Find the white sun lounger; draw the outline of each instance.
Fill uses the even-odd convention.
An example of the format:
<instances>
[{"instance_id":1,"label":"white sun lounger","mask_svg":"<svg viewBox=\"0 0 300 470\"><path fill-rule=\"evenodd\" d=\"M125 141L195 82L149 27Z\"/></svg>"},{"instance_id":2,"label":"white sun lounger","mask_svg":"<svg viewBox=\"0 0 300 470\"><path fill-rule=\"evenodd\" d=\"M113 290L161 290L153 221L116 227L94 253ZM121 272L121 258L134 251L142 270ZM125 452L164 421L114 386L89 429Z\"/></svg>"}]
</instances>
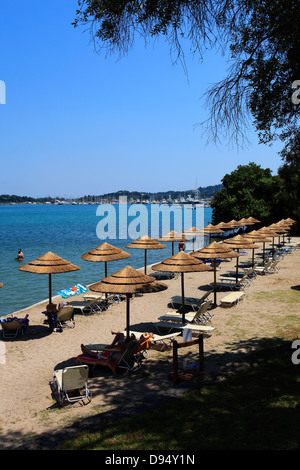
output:
<instances>
[{"instance_id":1,"label":"white sun lounger","mask_svg":"<svg viewBox=\"0 0 300 470\"><path fill-rule=\"evenodd\" d=\"M71 403L77 401L87 399L90 401L90 394L87 383L88 377L88 366L84 365L67 367L63 369L55 370L53 373L53 385L57 392L58 398L59 406L63 405L64 399ZM74 396L69 393L76 390L77 394Z\"/></svg>"},{"instance_id":2,"label":"white sun lounger","mask_svg":"<svg viewBox=\"0 0 300 470\"><path fill-rule=\"evenodd\" d=\"M220 300L220 306L223 307L230 307L236 304L245 297L245 293L243 292L232 292Z\"/></svg>"},{"instance_id":3,"label":"white sun lounger","mask_svg":"<svg viewBox=\"0 0 300 470\"><path fill-rule=\"evenodd\" d=\"M200 306L204 303L207 298L213 291L214 290L210 290L206 292L199 298L188 297L184 299L185 305L188 306L192 307L193 311L194 311L198 310ZM172 307L174 308L179 305L181 306L182 302L182 297L177 295L172 297L171 302L170 302Z\"/></svg>"},{"instance_id":4,"label":"white sun lounger","mask_svg":"<svg viewBox=\"0 0 300 470\"><path fill-rule=\"evenodd\" d=\"M208 310L210 306L212 301L210 300L205 302L198 308L197 312L189 313L185 313L185 320L189 323L204 324L212 320L213 316ZM175 312L168 312L158 318L160 321L164 321L181 322L182 320L182 314Z\"/></svg>"},{"instance_id":5,"label":"white sun lounger","mask_svg":"<svg viewBox=\"0 0 300 470\"><path fill-rule=\"evenodd\" d=\"M154 323L154 325L160 333L160 329L168 329L168 333L169 333L173 330L179 330L183 332L185 330L190 330L203 334L211 333L215 328L211 326L199 325L194 324L190 323L180 323L174 322L174 323L167 321L162 321Z\"/></svg>"}]
</instances>

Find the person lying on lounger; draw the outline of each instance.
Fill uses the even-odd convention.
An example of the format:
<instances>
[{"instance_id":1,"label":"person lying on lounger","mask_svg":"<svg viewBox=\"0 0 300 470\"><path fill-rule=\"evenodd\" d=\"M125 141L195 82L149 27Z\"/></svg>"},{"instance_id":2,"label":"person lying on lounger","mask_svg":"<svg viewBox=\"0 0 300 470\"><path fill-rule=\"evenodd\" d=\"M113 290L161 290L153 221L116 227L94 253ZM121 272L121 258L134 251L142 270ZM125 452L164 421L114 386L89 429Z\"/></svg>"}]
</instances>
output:
<instances>
[{"instance_id":1,"label":"person lying on lounger","mask_svg":"<svg viewBox=\"0 0 300 470\"><path fill-rule=\"evenodd\" d=\"M25 314L27 315L23 318L20 318L16 317L12 314L7 318L1 319L1 321L6 322L11 322L15 320L17 320L22 327L24 326L28 326L29 324L29 314Z\"/></svg>"},{"instance_id":2,"label":"person lying on lounger","mask_svg":"<svg viewBox=\"0 0 300 470\"><path fill-rule=\"evenodd\" d=\"M96 351L91 351L88 349L82 344L81 345L82 354L99 359L103 359L109 361L113 364L119 363L118 362L122 356L125 349L127 345L128 344L124 342L122 347L121 345L119 349L112 351L107 347L107 349L100 351L94 352Z\"/></svg>"},{"instance_id":3,"label":"person lying on lounger","mask_svg":"<svg viewBox=\"0 0 300 470\"><path fill-rule=\"evenodd\" d=\"M125 342L128 341L125 337L124 333L113 330L111 330L111 333L115 335L115 337L113 341L107 348L110 348L117 345L121 345ZM139 340L145 340L145 341L153 337L153 333L150 333L146 332L141 334ZM137 339L133 332L131 334L129 340L129 341Z\"/></svg>"},{"instance_id":4,"label":"person lying on lounger","mask_svg":"<svg viewBox=\"0 0 300 470\"><path fill-rule=\"evenodd\" d=\"M130 341L136 340L136 336L132 333L127 341L125 337L124 333L118 332L112 330L112 334L116 335L115 336L114 341L103 350L99 351L92 351L88 349L81 343L81 349L83 354L99 359L109 360L113 363L117 363L123 354L124 350L127 346ZM143 333L140 337L140 342L146 341L153 337L153 333ZM115 350L110 350L113 348Z\"/></svg>"}]
</instances>

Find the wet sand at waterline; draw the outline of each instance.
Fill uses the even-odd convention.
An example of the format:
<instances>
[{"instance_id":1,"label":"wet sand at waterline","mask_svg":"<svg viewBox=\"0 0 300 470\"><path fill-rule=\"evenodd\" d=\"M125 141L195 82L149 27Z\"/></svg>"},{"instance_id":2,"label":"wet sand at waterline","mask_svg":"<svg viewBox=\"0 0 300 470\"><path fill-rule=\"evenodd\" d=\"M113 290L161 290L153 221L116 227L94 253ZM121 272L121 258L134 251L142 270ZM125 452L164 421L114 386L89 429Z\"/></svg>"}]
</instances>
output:
<instances>
[{"instance_id":1,"label":"wet sand at waterline","mask_svg":"<svg viewBox=\"0 0 300 470\"><path fill-rule=\"evenodd\" d=\"M83 406L80 402L66 405L60 409L52 394L51 383L54 370L75 364L75 357L81 353L80 345L90 343L112 343L111 329L123 331L125 327L126 305L124 301L114 305L104 312L90 315L75 314L75 329L65 328L63 332L49 332L48 326L44 324L45 316L42 312L49 301L45 301L17 313L18 318L29 314L30 324L24 335L14 339L1 341L0 373L1 387L0 417L1 449L46 449L51 448L70 435L73 429L89 428L95 421L101 425L114 414L121 415L145 409L167 399L179 396L190 388L197 385L197 379L182 382L175 386L168 378L172 370L172 351L150 350L148 359L144 361L141 369L121 379L115 377L108 367L98 367L87 383L92 395L91 402ZM218 306L211 310L214 316L211 325L216 327L210 336L204 338L204 365L207 376L228 364L241 359L245 354L255 350L264 340L273 338L278 329L287 330L289 326L281 322L288 312L291 325L295 325L298 313L295 296L300 295L300 249L296 249L279 260L279 272L257 276L245 290L246 298L231 308L221 308L218 301L229 293L223 290L217 294ZM181 294L180 277L163 281L169 288L161 292L137 296L130 301L130 322L132 329L157 332L154 325L160 315L173 310L169 304L172 296ZM213 281L213 272L185 273L185 297L201 297ZM185 355L189 364L197 363L197 346L180 350L179 365ZM235 269L236 260L222 262L216 276ZM240 257L240 262L252 257L252 250ZM291 296L287 313L286 299ZM82 299L81 295L73 298L69 301ZM300 237L294 237L292 241L300 241ZM80 423L81 427L76 427L74 423ZM154 271L148 268L148 274ZM45 293L47 288L45 279Z\"/></svg>"}]
</instances>

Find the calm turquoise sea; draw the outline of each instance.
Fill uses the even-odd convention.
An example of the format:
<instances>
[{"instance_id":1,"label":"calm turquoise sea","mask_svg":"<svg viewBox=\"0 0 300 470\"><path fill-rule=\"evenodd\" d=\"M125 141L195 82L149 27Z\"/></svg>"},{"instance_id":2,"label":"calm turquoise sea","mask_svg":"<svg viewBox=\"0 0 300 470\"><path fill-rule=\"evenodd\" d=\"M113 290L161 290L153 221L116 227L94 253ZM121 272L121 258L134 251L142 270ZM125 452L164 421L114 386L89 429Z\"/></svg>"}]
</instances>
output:
<instances>
[{"instance_id":1,"label":"calm turquoise sea","mask_svg":"<svg viewBox=\"0 0 300 470\"><path fill-rule=\"evenodd\" d=\"M105 206L87 205L16 205L0 206L0 282L4 284L0 291L0 316L9 314L41 301L48 297L48 275L35 274L18 271L19 264L25 264L50 251L79 266L79 271L52 276L52 295L55 296L59 290L66 289L78 283L86 285L99 281L104 275L104 264L85 261L81 259L81 255L106 241L131 253L131 257L125 260L108 262L108 275L128 265L137 268L143 267L144 259L144 250L128 249L124 246L134 239L147 234L151 237L159 229L162 236L163 223L161 219L153 225L153 215L154 205L111 205L105 213ZM170 212L170 230L176 227L176 217L181 213L183 218L187 216L191 225L182 225L186 229L200 221L205 225L212 221L212 209L203 207L201 217L195 216L196 211L191 208L176 207ZM160 250L147 250L147 264L155 263L172 255L171 243L167 243L167 248ZM24 254L24 261L20 263L15 258L20 247ZM106 240L102 237L109 236ZM166 207L166 212L170 209Z\"/></svg>"}]
</instances>

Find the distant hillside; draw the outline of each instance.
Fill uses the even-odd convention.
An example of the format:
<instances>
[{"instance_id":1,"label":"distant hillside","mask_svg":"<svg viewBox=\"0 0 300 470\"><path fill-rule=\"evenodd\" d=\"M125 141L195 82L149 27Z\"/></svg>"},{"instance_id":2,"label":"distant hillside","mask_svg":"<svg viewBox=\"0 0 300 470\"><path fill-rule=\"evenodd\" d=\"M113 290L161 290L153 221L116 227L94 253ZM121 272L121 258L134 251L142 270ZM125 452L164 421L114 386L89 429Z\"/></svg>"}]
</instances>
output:
<instances>
[{"instance_id":1,"label":"distant hillside","mask_svg":"<svg viewBox=\"0 0 300 470\"><path fill-rule=\"evenodd\" d=\"M171 191L155 192L155 193L136 191L120 190L116 192L108 193L100 195L87 195L75 199L75 201L90 200L98 201L102 199L112 200L117 199L121 196L126 196L132 199L154 199L158 201L171 198L173 200L183 198L191 197L194 198L197 192L193 189L180 191ZM9 204L16 203L14 204L35 203L45 203L54 202L56 198L52 197L36 198L25 196L2 194L0 197L0 204ZM197 195L198 199L209 199L217 193L223 186L220 184L217 185L204 187L199 187Z\"/></svg>"},{"instance_id":2,"label":"distant hillside","mask_svg":"<svg viewBox=\"0 0 300 470\"><path fill-rule=\"evenodd\" d=\"M172 190L152 193L150 192L136 191L120 190L116 192L109 193L103 194L99 197L110 199L114 199L120 196L126 196L132 198L139 198L143 195L143 198L152 198L160 200L161 199L167 199L171 196L171 199L177 199L181 197L187 197L188 195L195 196L195 189L189 189L191 190L177 191ZM223 188L222 183L217 185L204 187L198 187L198 198L201 199L205 198L210 198Z\"/></svg>"}]
</instances>

